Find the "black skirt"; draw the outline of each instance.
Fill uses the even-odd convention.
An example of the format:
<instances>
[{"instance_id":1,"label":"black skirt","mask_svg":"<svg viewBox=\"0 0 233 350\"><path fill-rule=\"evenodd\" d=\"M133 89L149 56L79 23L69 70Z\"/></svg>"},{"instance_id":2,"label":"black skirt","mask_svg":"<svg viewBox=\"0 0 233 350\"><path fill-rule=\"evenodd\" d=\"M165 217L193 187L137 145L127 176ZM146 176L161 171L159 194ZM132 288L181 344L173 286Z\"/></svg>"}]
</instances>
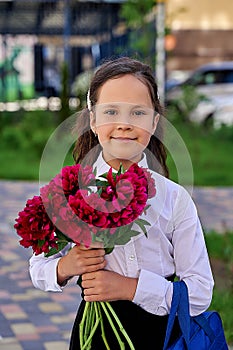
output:
<instances>
[{"instance_id":1,"label":"black skirt","mask_svg":"<svg viewBox=\"0 0 233 350\"><path fill-rule=\"evenodd\" d=\"M136 350L162 350L164 342L167 324L168 316L158 316L146 311L132 302L128 301L113 301L111 304L118 316L122 324L129 336ZM85 301L82 301L79 308L73 327L70 344L70 350L80 350L79 335L79 325L81 321L85 305ZM120 349L119 345L113 332L108 322L103 313L105 332L107 340L111 350L116 350ZM100 326L95 333L92 342L91 350L107 350L102 340ZM177 320L176 320L173 332L172 338L174 341L179 334L180 331ZM121 337L125 344L125 350L129 350L130 349L124 340L123 334Z\"/></svg>"}]
</instances>

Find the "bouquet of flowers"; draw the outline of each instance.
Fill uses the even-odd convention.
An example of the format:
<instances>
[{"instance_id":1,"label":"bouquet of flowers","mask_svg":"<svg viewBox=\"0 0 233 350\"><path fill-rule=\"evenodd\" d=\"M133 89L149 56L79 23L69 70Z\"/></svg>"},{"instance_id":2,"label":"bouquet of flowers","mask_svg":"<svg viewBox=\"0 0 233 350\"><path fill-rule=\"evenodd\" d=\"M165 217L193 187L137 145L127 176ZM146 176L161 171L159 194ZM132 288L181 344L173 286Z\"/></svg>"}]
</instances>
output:
<instances>
[{"instance_id":1,"label":"bouquet of flowers","mask_svg":"<svg viewBox=\"0 0 233 350\"><path fill-rule=\"evenodd\" d=\"M110 168L108 172L96 178L96 171L90 166L83 167L79 164L65 167L46 185L40 189L40 195L27 200L25 208L19 213L14 226L21 239L20 244L26 248L31 247L36 255L43 253L48 257L63 249L70 241L78 245L82 244L90 248L94 242L101 242L107 254L113 251L115 245L124 245L134 236L142 232L147 235L146 225L150 224L139 216L148 209L147 200L156 194L155 183L149 171L134 164L126 171L121 167L117 173ZM91 340L99 323L101 327L103 340L107 350L109 348L104 331L102 312L105 313L118 340L120 349L124 349L124 345L111 317L115 320L131 349L135 348L109 302L87 302L80 327L80 346L82 350L91 349ZM135 230L134 224L138 225L139 230Z\"/></svg>"}]
</instances>

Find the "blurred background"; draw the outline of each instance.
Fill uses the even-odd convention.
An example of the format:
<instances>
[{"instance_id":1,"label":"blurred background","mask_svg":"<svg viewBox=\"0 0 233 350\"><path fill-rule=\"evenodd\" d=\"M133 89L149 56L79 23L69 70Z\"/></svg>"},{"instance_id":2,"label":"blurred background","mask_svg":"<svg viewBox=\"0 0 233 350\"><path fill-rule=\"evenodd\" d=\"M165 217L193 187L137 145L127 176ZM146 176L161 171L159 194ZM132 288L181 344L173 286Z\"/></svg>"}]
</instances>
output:
<instances>
[{"instance_id":1,"label":"blurred background","mask_svg":"<svg viewBox=\"0 0 233 350\"><path fill-rule=\"evenodd\" d=\"M27 198L38 190L40 160L47 140L60 123L86 106L86 95L93 72L106 59L127 55L144 61L153 68L158 84L161 101L164 105L166 118L175 128L183 140L191 158L194 177L186 176L184 167L183 186L194 186L193 194L202 222L216 282L212 307L221 312L228 343L233 345L233 278L233 195L233 44L233 3L228 0L121 0L84 0L0 0L0 191L1 219L0 240L7 248L0 258L0 284L4 287L0 296L0 348L4 350L36 349L36 339L12 327L12 322L20 323L20 316L16 321L11 313L13 288L25 288L32 290L28 302L36 298L31 286L27 284L27 259L30 255L22 251L13 228L15 217ZM70 322L66 329L59 328L60 344L43 340L43 345L38 339L38 350L65 349L65 345L61 341L70 331ZM178 182L177 157L181 163L184 155L177 149L176 162L168 150L168 161L171 179ZM14 282L19 266L25 269L24 286ZM58 300L69 305L68 312L72 313L73 293L71 288L67 296ZM73 163L71 150L67 156L64 165ZM171 138L169 146L175 151L175 141ZM9 306L8 312L1 304L7 301ZM28 343L23 343L22 334L27 338ZM12 289L8 286L16 283ZM73 321L73 313L69 321Z\"/></svg>"},{"instance_id":2,"label":"blurred background","mask_svg":"<svg viewBox=\"0 0 233 350\"><path fill-rule=\"evenodd\" d=\"M232 149L233 99L233 49L231 43L233 28L233 5L226 0L218 0L213 4L208 1L170 0L124 0L88 1L66 0L28 0L0 1L0 111L1 149L7 149L10 154L1 154L0 159L1 163L0 176L4 178L29 179L36 179L38 175L37 167L24 167L28 160L21 155L21 165L9 169L8 162L10 158L17 164L19 158L10 148L25 150L30 149L30 154L24 152L26 157L31 157L36 162L33 151L38 159L52 129L66 118L86 105L86 95L93 72L105 59L126 55L140 59L151 65L157 78L161 100L165 104L166 116L176 127L181 134L189 149L194 167L195 185L232 185L233 160L226 151ZM177 180L176 167L170 157L171 177ZM213 146L215 150L213 158Z\"/></svg>"}]
</instances>

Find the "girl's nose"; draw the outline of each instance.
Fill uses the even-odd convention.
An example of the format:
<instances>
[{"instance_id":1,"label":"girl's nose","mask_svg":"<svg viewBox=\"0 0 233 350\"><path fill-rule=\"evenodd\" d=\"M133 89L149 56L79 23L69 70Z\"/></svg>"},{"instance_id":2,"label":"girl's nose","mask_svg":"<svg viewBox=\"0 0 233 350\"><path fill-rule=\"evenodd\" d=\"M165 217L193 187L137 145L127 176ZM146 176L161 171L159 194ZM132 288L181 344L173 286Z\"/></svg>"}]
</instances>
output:
<instances>
[{"instance_id":1,"label":"girl's nose","mask_svg":"<svg viewBox=\"0 0 233 350\"><path fill-rule=\"evenodd\" d=\"M122 123L117 123L117 129L120 130L130 130L134 127L129 123L124 123L120 122Z\"/></svg>"},{"instance_id":2,"label":"girl's nose","mask_svg":"<svg viewBox=\"0 0 233 350\"><path fill-rule=\"evenodd\" d=\"M129 116L126 114L122 115L121 115L119 119L116 123L117 127L117 129L122 129L126 130L134 128L133 127L133 126L130 122L130 116Z\"/></svg>"}]
</instances>

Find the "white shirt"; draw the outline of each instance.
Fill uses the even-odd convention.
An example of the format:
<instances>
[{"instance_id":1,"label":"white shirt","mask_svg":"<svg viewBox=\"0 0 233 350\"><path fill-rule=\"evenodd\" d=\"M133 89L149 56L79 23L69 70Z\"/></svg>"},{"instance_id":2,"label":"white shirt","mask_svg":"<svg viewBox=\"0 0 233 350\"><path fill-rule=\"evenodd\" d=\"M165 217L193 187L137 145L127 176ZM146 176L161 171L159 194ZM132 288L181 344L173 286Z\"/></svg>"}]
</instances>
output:
<instances>
[{"instance_id":1,"label":"white shirt","mask_svg":"<svg viewBox=\"0 0 233 350\"><path fill-rule=\"evenodd\" d=\"M187 191L181 186L150 170L155 181L156 187L156 196L148 201L150 207L142 218L150 222L148 233L148 238L142 233L132 238L127 244L115 247L112 253L106 256L107 264L106 269L114 271L128 277L139 278L133 302L149 312L158 315L165 315L170 311L173 288L172 283L165 278L175 273L178 278L184 280L188 286L191 315L198 315L209 307L212 297L212 292L214 283L202 230L195 205ZM64 250L46 259L43 254L37 256L33 255L30 261L30 274L34 286L45 291L62 291L63 287L59 286L57 282L57 264L61 256L65 255L70 247L69 244ZM101 153L94 165L97 169L97 176L109 171L109 166L104 160ZM147 168L146 156L137 165Z\"/></svg>"}]
</instances>

